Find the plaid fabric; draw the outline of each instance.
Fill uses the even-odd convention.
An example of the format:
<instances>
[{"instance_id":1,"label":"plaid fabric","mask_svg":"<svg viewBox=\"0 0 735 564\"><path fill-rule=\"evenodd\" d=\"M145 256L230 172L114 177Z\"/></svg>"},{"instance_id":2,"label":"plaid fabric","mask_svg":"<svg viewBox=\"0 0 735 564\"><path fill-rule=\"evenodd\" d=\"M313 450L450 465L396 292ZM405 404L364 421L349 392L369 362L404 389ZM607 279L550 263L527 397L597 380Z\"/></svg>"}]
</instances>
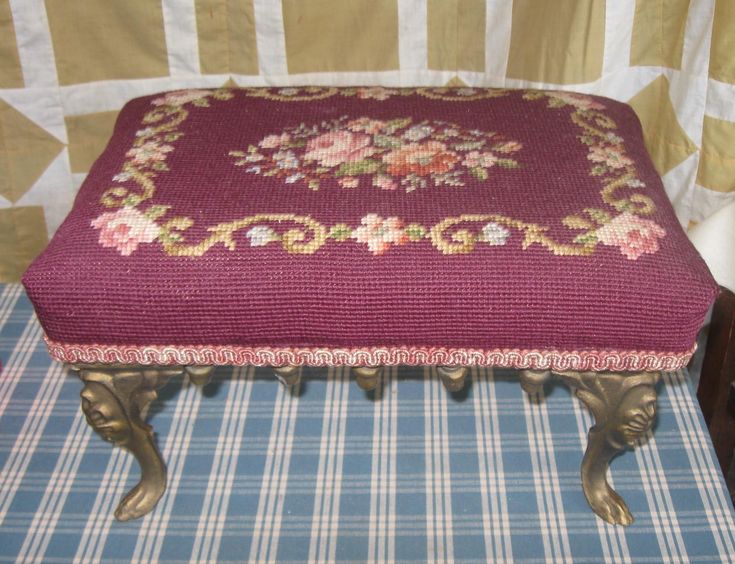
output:
<instances>
[{"instance_id":1,"label":"plaid fabric","mask_svg":"<svg viewBox=\"0 0 735 564\"><path fill-rule=\"evenodd\" d=\"M286 392L266 369L218 368L215 382L202 391L180 380L163 389L150 414L169 468L169 491L151 515L132 523L115 523L111 514L119 498L138 478L131 456L102 442L87 426L79 408L80 383L47 355L31 306L18 284L0 287L0 358L4 366L0 384L0 561L246 561L460 562L515 561L633 562L728 561L735 552L735 519L702 420L683 371L666 375L660 388L659 417L654 439L613 462L613 483L627 500L637 520L630 528L612 527L595 518L585 502L579 484L579 465L591 419L586 410L559 385L541 402L528 401L512 372L474 369L466 394L449 395L429 368L390 368L384 376L383 391L374 400L349 381L348 369L308 369L297 398Z\"/></svg>"}]
</instances>

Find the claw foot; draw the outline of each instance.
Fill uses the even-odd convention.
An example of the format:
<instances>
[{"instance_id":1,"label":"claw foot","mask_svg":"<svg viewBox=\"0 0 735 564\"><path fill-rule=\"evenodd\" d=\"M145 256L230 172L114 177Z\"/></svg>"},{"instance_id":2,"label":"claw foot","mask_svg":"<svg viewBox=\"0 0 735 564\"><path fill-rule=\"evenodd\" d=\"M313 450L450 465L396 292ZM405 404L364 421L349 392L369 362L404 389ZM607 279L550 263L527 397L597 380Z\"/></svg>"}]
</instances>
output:
<instances>
[{"instance_id":1,"label":"claw foot","mask_svg":"<svg viewBox=\"0 0 735 564\"><path fill-rule=\"evenodd\" d=\"M117 520L125 521L143 516L154 508L166 489L166 469L155 443L152 428L143 421L142 416L150 402L156 397L156 390L164 385L171 376L182 373L184 369L180 367L152 368L98 365L77 368L85 386L81 393L82 409L89 424L104 439L129 451L137 460L141 469L140 481L121 501L115 513Z\"/></svg>"},{"instance_id":2,"label":"claw foot","mask_svg":"<svg viewBox=\"0 0 735 564\"><path fill-rule=\"evenodd\" d=\"M128 492L120 502L114 514L116 519L120 521L126 521L136 519L149 513L155 506L165 492L165 484L141 482Z\"/></svg>"},{"instance_id":3,"label":"claw foot","mask_svg":"<svg viewBox=\"0 0 735 564\"><path fill-rule=\"evenodd\" d=\"M610 487L607 478L610 460L624 449L634 447L638 439L650 430L656 415L656 392L654 387L660 376L658 373L606 373L584 372L560 372L555 374L575 390L575 394L591 411L595 419L595 425L589 430L587 448L582 461L581 472L583 490L588 502L595 513L609 524L630 525L633 521L633 517L622 497Z\"/></svg>"},{"instance_id":4,"label":"claw foot","mask_svg":"<svg viewBox=\"0 0 735 564\"><path fill-rule=\"evenodd\" d=\"M634 519L622 497L605 483L602 487L594 488L583 487L586 498L593 511L601 518L610 524L627 526L633 523Z\"/></svg>"}]
</instances>

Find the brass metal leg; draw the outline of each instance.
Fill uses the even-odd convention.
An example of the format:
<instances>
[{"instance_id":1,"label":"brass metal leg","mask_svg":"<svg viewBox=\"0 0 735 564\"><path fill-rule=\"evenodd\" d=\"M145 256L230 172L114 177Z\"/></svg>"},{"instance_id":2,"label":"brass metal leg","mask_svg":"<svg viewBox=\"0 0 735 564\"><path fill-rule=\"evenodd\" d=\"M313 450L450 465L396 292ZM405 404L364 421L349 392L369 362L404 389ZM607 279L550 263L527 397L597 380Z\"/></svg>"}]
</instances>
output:
<instances>
[{"instance_id":1,"label":"brass metal leg","mask_svg":"<svg viewBox=\"0 0 735 564\"><path fill-rule=\"evenodd\" d=\"M288 366L278 367L273 367L273 370L277 379L286 387L291 387L297 385L300 381L301 377L300 366L289 365Z\"/></svg>"},{"instance_id":2,"label":"brass metal leg","mask_svg":"<svg viewBox=\"0 0 735 564\"><path fill-rule=\"evenodd\" d=\"M437 366L437 371L446 389L450 392L457 392L463 389L468 369L466 366Z\"/></svg>"},{"instance_id":3,"label":"brass metal leg","mask_svg":"<svg viewBox=\"0 0 735 564\"><path fill-rule=\"evenodd\" d=\"M554 374L574 390L575 394L591 411L595 419L595 424L588 432L588 444L581 466L582 487L588 502L596 514L611 524L630 525L634 519L623 499L608 484L606 477L610 461L615 455L627 448L633 448L640 437L650 430L656 415L656 392L654 387L661 375L657 373L607 373L585 372L562 372ZM548 372L521 371L521 383L524 389L530 393L538 392L550 375Z\"/></svg>"},{"instance_id":4,"label":"brass metal leg","mask_svg":"<svg viewBox=\"0 0 735 564\"><path fill-rule=\"evenodd\" d=\"M191 382L199 387L203 387L210 383L214 370L214 366L186 366L185 370L188 375Z\"/></svg>"},{"instance_id":5,"label":"brass metal leg","mask_svg":"<svg viewBox=\"0 0 735 564\"><path fill-rule=\"evenodd\" d=\"M154 441L152 428L142 420L141 413L157 396L156 390L163 386L171 377L183 373L184 367L155 367L109 366L74 366L85 385L81 393L82 409L90 426L105 440L131 452L141 467L140 482L123 497L115 512L115 517L122 522L143 516L152 510L166 489L166 468Z\"/></svg>"},{"instance_id":6,"label":"brass metal leg","mask_svg":"<svg viewBox=\"0 0 735 564\"><path fill-rule=\"evenodd\" d=\"M382 365L375 367L352 367L355 374L357 383L364 391L373 391L377 386L379 377L383 369Z\"/></svg>"},{"instance_id":7,"label":"brass metal leg","mask_svg":"<svg viewBox=\"0 0 735 564\"><path fill-rule=\"evenodd\" d=\"M523 390L530 395L534 395L541 392L545 383L549 380L551 373L550 371L542 371L520 370L520 383Z\"/></svg>"}]
</instances>

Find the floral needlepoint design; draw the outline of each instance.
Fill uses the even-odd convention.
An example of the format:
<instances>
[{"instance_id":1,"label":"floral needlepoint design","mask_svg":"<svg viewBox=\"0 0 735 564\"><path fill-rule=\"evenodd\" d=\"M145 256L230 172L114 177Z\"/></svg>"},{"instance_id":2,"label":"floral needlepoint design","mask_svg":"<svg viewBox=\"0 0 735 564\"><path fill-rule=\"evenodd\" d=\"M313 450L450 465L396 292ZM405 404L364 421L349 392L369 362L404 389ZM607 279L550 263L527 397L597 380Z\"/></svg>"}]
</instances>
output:
<instances>
[{"instance_id":1,"label":"floral needlepoint design","mask_svg":"<svg viewBox=\"0 0 735 564\"><path fill-rule=\"evenodd\" d=\"M666 233L664 229L652 220L644 219L628 212L624 212L599 229L595 233L600 242L606 245L619 247L621 252L630 260L634 260L646 253L656 253L659 249L659 239L664 237Z\"/></svg>"},{"instance_id":2,"label":"floral needlepoint design","mask_svg":"<svg viewBox=\"0 0 735 564\"><path fill-rule=\"evenodd\" d=\"M254 252L275 242L286 253L310 256L326 245L359 245L374 255L382 255L397 245L428 245L445 255L462 255L486 246L505 246L512 237L517 238L522 251L538 244L556 256L591 256L602 245L616 247L630 261L658 252L666 231L652 219L657 208L640 176L617 125L600 99L577 93L526 90L520 96L529 103L543 103L555 112L566 112L577 129L576 138L586 150L587 173L598 194L597 203L579 209L560 219L560 228L501 213L461 213L422 221L408 213L402 217L383 217L372 212L362 217L359 223L338 218L326 222L308 213L253 213L211 225L198 225L206 231L204 238L189 231L200 220L177 213L172 204L150 201L157 193L158 176L168 172L168 160L185 134L181 126L194 108L204 108L236 97L231 89L212 90L182 90L153 97L150 109L144 115L122 165L111 177L113 185L103 192L99 203L108 210L91 221L91 228L99 231L98 243L127 257L145 243L155 243L169 256L199 257L218 247L232 252L247 246ZM246 173L276 179L286 187L304 186L317 191L327 183L338 190L413 191L430 187L462 187L472 183L481 191L498 168L517 169L523 166L512 157L524 149L521 143L494 132L467 128L445 121L399 117L379 119L362 115L298 125L267 134L244 149L228 152ZM371 100L370 107L394 96L417 96L458 103L509 95L509 91L477 89L420 89L289 87L274 89L243 89L240 94L285 102L308 102L338 95Z\"/></svg>"},{"instance_id":3,"label":"floral needlepoint design","mask_svg":"<svg viewBox=\"0 0 735 564\"><path fill-rule=\"evenodd\" d=\"M99 243L104 247L114 248L124 256L128 256L137 249L140 243L151 243L157 239L161 231L160 226L135 208L123 207L114 212L104 213L90 223L93 228L100 230Z\"/></svg>"},{"instance_id":4,"label":"floral needlepoint design","mask_svg":"<svg viewBox=\"0 0 735 564\"><path fill-rule=\"evenodd\" d=\"M361 219L361 226L355 229L352 234L352 238L360 243L367 244L369 250L375 255L381 255L393 245L403 245L409 241L409 235L405 231L403 222L397 217L382 218L376 214L369 214Z\"/></svg>"},{"instance_id":5,"label":"floral needlepoint design","mask_svg":"<svg viewBox=\"0 0 735 564\"><path fill-rule=\"evenodd\" d=\"M480 240L494 246L505 245L510 233L508 229L497 223L493 222L488 222L482 229Z\"/></svg>"},{"instance_id":6,"label":"floral needlepoint design","mask_svg":"<svg viewBox=\"0 0 735 564\"><path fill-rule=\"evenodd\" d=\"M364 87L360 88L357 88L356 93L357 97L363 99L374 99L382 101L389 99L393 95L398 94L397 90L380 87Z\"/></svg>"},{"instance_id":7,"label":"floral needlepoint design","mask_svg":"<svg viewBox=\"0 0 735 564\"><path fill-rule=\"evenodd\" d=\"M344 188L356 188L359 184L359 179L356 177L347 177L339 180L338 183Z\"/></svg>"},{"instance_id":8,"label":"floral needlepoint design","mask_svg":"<svg viewBox=\"0 0 735 564\"><path fill-rule=\"evenodd\" d=\"M395 190L398 188L398 184L389 176L383 175L378 175L373 178L373 185L384 190Z\"/></svg>"},{"instance_id":9,"label":"floral needlepoint design","mask_svg":"<svg viewBox=\"0 0 735 564\"><path fill-rule=\"evenodd\" d=\"M417 142L422 140L430 136L433 132L433 128L426 125L418 125L412 127L408 129L403 133L402 137L408 140L413 142Z\"/></svg>"},{"instance_id":10,"label":"floral needlepoint design","mask_svg":"<svg viewBox=\"0 0 735 564\"><path fill-rule=\"evenodd\" d=\"M546 93L550 100L550 107L561 107L566 105L570 105L582 110L600 110L605 109L604 105L596 101L590 96L584 94L573 92L554 91Z\"/></svg>"},{"instance_id":11,"label":"floral needlepoint design","mask_svg":"<svg viewBox=\"0 0 735 564\"><path fill-rule=\"evenodd\" d=\"M288 133L284 133L280 135L270 135L264 138L258 145L262 148L270 149L277 148L289 142L291 138Z\"/></svg>"},{"instance_id":12,"label":"floral needlepoint design","mask_svg":"<svg viewBox=\"0 0 735 564\"><path fill-rule=\"evenodd\" d=\"M614 169L618 169L634 165L632 159L626 156L620 146L612 145L597 145L591 147L588 157L589 160L596 163L600 163L605 166Z\"/></svg>"},{"instance_id":13,"label":"floral needlepoint design","mask_svg":"<svg viewBox=\"0 0 735 564\"><path fill-rule=\"evenodd\" d=\"M131 148L126 154L135 165L145 165L155 163L163 163L166 159L166 154L173 151L173 147L169 145L161 144L155 141L149 141L139 146Z\"/></svg>"},{"instance_id":14,"label":"floral needlepoint design","mask_svg":"<svg viewBox=\"0 0 735 564\"><path fill-rule=\"evenodd\" d=\"M439 174L447 172L452 169L459 158L456 152L450 151L444 143L433 141L422 143L409 143L383 156L382 161L388 165L386 171L392 176L405 176L411 174L419 176L429 176L434 173Z\"/></svg>"},{"instance_id":15,"label":"floral needlepoint design","mask_svg":"<svg viewBox=\"0 0 735 564\"><path fill-rule=\"evenodd\" d=\"M287 88L282 88L278 90L278 94L282 96L295 96L299 94L299 89L297 88L289 87Z\"/></svg>"},{"instance_id":16,"label":"floral needlepoint design","mask_svg":"<svg viewBox=\"0 0 735 564\"><path fill-rule=\"evenodd\" d=\"M297 169L299 165L298 160L293 152L285 150L281 150L274 154L273 157L275 161L278 168L286 170L287 169Z\"/></svg>"},{"instance_id":17,"label":"floral needlepoint design","mask_svg":"<svg viewBox=\"0 0 735 564\"><path fill-rule=\"evenodd\" d=\"M244 166L247 173L282 178L286 184L303 184L317 191L324 180L333 179L343 188L354 188L361 184L361 177L369 181L364 183L385 190L395 190L401 186L408 192L429 186L465 186L469 178L484 181L489 178L489 170L493 168L520 168L519 162L509 157L523 148L519 142L505 139L497 133L465 129L446 122L425 120L415 124L411 117L382 120L364 116L350 119L345 117L311 126L305 124L266 136L246 151L230 151L237 166ZM371 97L382 96L386 90L365 89Z\"/></svg>"},{"instance_id":18,"label":"floral needlepoint design","mask_svg":"<svg viewBox=\"0 0 735 564\"><path fill-rule=\"evenodd\" d=\"M196 105L207 106L206 101L207 97L214 95L216 91L208 90L200 90L192 89L190 90L181 90L167 93L160 98L157 98L152 101L152 104L158 106L182 106L188 103L192 102Z\"/></svg>"},{"instance_id":19,"label":"floral needlepoint design","mask_svg":"<svg viewBox=\"0 0 735 564\"><path fill-rule=\"evenodd\" d=\"M280 239L277 233L271 228L267 226L255 226L246 232L246 235L250 241L250 246L255 247L264 246Z\"/></svg>"},{"instance_id":20,"label":"floral needlepoint design","mask_svg":"<svg viewBox=\"0 0 735 564\"><path fill-rule=\"evenodd\" d=\"M249 96L282 102L294 102L318 100L335 96L367 100L384 101L392 98L418 95L430 99L464 103L480 99L497 98L508 95L509 91L504 89L476 88L467 87L463 88L446 87L424 88L388 88L379 86L369 87L350 87L346 88L309 86L308 87L264 88L245 88L241 90Z\"/></svg>"},{"instance_id":21,"label":"floral needlepoint design","mask_svg":"<svg viewBox=\"0 0 735 564\"><path fill-rule=\"evenodd\" d=\"M335 167L344 163L351 163L358 162L375 153L377 149L372 146L371 139L368 135L346 131L334 131L323 134L307 143L306 152L303 156L304 161L315 161L325 167Z\"/></svg>"}]
</instances>

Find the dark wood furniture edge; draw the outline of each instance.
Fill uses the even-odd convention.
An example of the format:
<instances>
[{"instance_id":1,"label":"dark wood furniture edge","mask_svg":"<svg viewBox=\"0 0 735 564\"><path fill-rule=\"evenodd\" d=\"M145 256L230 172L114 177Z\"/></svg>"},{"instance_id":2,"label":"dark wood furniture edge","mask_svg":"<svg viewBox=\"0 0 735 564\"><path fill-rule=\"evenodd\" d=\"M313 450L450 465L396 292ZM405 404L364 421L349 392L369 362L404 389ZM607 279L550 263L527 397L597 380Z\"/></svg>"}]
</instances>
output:
<instances>
[{"instance_id":1,"label":"dark wood furniture edge","mask_svg":"<svg viewBox=\"0 0 735 564\"><path fill-rule=\"evenodd\" d=\"M735 393L733 386L735 382L735 294L726 288L722 288L714 306L697 395L723 474L727 475L732 463L735 446L735 398L731 398L731 394Z\"/></svg>"}]
</instances>

